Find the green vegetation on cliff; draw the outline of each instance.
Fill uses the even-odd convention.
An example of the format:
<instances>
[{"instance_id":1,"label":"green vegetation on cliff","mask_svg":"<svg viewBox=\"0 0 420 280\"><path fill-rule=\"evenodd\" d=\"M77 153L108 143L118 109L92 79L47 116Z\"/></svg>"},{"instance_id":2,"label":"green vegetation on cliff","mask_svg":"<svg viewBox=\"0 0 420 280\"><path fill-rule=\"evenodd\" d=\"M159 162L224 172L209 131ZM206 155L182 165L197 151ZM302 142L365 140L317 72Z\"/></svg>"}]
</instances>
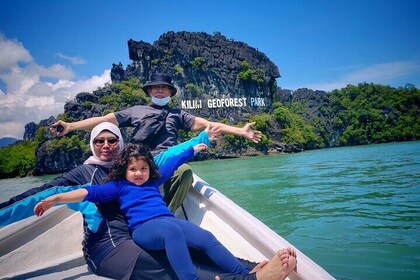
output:
<instances>
[{"instance_id":1,"label":"green vegetation on cliff","mask_svg":"<svg viewBox=\"0 0 420 280\"><path fill-rule=\"evenodd\" d=\"M320 108L325 112L331 111L333 115L331 121L334 130L341 132L338 138L340 145L355 145L390 142L397 141L407 141L420 139L420 91L411 85L396 89L392 87L372 84L360 84L357 86L350 85L340 90L335 90L327 95L329 103Z\"/></svg>"},{"instance_id":2,"label":"green vegetation on cliff","mask_svg":"<svg viewBox=\"0 0 420 280\"><path fill-rule=\"evenodd\" d=\"M112 109L108 109L108 112L112 112L120 110L122 108L146 103L149 99L142 89L140 81L136 77L131 79L117 84L112 84L109 86L112 93L104 96L100 98L98 103L107 105Z\"/></svg>"},{"instance_id":3,"label":"green vegetation on cliff","mask_svg":"<svg viewBox=\"0 0 420 280\"><path fill-rule=\"evenodd\" d=\"M279 123L280 129L282 136L282 140L287 144L297 144L307 149L313 149L326 147L322 140L321 136L316 133L315 127L305 120L302 116L302 112L293 105L285 106L279 103L274 103L274 119Z\"/></svg>"},{"instance_id":4,"label":"green vegetation on cliff","mask_svg":"<svg viewBox=\"0 0 420 280\"><path fill-rule=\"evenodd\" d=\"M68 137L64 137L52 139L51 140L47 142L46 146L48 151L63 150L69 150L73 148L79 148L86 152L86 153L90 153L90 149L88 141L85 139L81 139L80 135L73 134L72 136Z\"/></svg>"},{"instance_id":5,"label":"green vegetation on cliff","mask_svg":"<svg viewBox=\"0 0 420 280\"><path fill-rule=\"evenodd\" d=\"M264 71L261 69L255 69L257 70L252 69L251 65L246 61L242 61L241 66L241 70L238 74L239 79L245 81L252 81L252 80L256 81L261 84L264 83Z\"/></svg>"}]
</instances>

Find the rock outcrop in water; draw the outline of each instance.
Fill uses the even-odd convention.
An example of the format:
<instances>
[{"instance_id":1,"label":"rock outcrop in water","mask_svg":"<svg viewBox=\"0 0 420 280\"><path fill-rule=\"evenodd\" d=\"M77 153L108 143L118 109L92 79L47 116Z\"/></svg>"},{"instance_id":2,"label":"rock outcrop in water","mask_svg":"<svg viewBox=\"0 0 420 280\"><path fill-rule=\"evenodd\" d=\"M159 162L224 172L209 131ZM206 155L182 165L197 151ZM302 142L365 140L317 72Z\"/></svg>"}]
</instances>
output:
<instances>
[{"instance_id":1,"label":"rock outcrop in water","mask_svg":"<svg viewBox=\"0 0 420 280\"><path fill-rule=\"evenodd\" d=\"M129 57L133 62L124 69L122 63L112 64L111 79L114 84L136 77L143 84L150 80L152 73L157 72L167 73L173 77L174 84L179 89L173 104L193 114L215 121L226 121L233 125L247 122L255 114L271 112L273 99L277 92L276 78L281 77L278 68L266 55L242 42L235 41L227 38L220 34L210 35L205 33L187 32L169 32L164 34L153 44L141 41L128 40ZM66 171L82 163L89 153L83 149L63 150L46 148L52 140L47 140L36 149L36 166L33 174L57 173ZM104 111L110 109L107 104L97 103L100 98L113 93L108 86L92 92L80 92L76 98L65 103L64 112L69 118L76 120L102 115ZM254 147L238 147L234 145L224 145L211 155L201 155L201 158L211 157L226 158L248 155L260 155L269 151L259 150ZM284 152L301 151L302 147L298 145L288 145L276 141L271 148L270 152ZM25 133L25 139L34 139L36 130L40 127L45 126L46 120L37 125L31 123L26 126ZM89 110L85 107L89 102ZM88 140L88 132L84 137ZM50 135L46 135L46 139L50 139Z\"/></svg>"}]
</instances>

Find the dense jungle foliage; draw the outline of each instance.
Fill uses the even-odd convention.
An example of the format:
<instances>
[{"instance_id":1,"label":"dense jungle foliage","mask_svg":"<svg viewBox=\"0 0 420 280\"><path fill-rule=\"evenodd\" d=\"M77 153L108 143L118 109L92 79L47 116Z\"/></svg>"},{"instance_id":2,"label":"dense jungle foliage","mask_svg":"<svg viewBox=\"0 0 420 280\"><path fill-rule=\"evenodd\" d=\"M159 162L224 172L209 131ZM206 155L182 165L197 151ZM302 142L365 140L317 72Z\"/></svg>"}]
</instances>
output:
<instances>
[{"instance_id":1,"label":"dense jungle foliage","mask_svg":"<svg viewBox=\"0 0 420 280\"><path fill-rule=\"evenodd\" d=\"M397 141L407 141L420 139L420 91L411 85L396 89L388 86L369 84L360 84L357 86L348 86L340 90L334 90L327 95L329 102L323 105L320 109L325 116L333 116L329 119L334 130L339 132L338 138L340 145L355 145L390 142Z\"/></svg>"},{"instance_id":2,"label":"dense jungle foliage","mask_svg":"<svg viewBox=\"0 0 420 280\"><path fill-rule=\"evenodd\" d=\"M0 178L8 178L27 175L34 167L35 161L35 148L38 142L34 141L25 141L18 144L4 147L0 148Z\"/></svg>"}]
</instances>

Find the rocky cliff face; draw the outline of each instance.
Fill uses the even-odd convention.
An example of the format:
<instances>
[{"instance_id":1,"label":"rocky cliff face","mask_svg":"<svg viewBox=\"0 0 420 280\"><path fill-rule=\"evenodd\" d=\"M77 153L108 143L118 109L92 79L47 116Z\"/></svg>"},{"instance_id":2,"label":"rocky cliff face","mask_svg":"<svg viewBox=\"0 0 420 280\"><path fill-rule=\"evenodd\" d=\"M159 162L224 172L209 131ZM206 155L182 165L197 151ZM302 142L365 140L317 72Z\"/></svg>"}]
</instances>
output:
<instances>
[{"instance_id":1,"label":"rocky cliff face","mask_svg":"<svg viewBox=\"0 0 420 280\"><path fill-rule=\"evenodd\" d=\"M35 139L35 135L37 127L39 127L33 122L31 122L25 125L25 129L24 133L23 140L33 140Z\"/></svg>"},{"instance_id":2,"label":"rocky cliff face","mask_svg":"<svg viewBox=\"0 0 420 280\"><path fill-rule=\"evenodd\" d=\"M266 55L242 42L230 41L220 34L212 35L204 33L182 32L169 32L162 35L157 41L152 44L141 41L128 40L129 57L133 62L124 70L121 64L114 64L110 74L113 83L136 77L143 83L149 81L151 74L155 72L163 72L171 75L178 90L176 105L192 113L214 120L226 119L236 122L246 120L252 114L271 111L272 98L277 89L276 78L281 77L276 65L268 59Z\"/></svg>"},{"instance_id":3,"label":"rocky cliff face","mask_svg":"<svg viewBox=\"0 0 420 280\"><path fill-rule=\"evenodd\" d=\"M303 108L302 113L303 118L310 124L311 124L318 130L317 133L321 130L325 130L330 132L330 136L328 146L331 147L335 147L339 146L337 139L343 132L342 130L338 130L333 126L332 122L334 115L331 111L330 104L331 104L330 100L326 97L327 92L318 90L313 90L305 88L300 88L300 89L293 91L285 89L279 89L274 97L274 101L278 101L284 104L289 104L294 103ZM320 123L324 124L324 127L319 127Z\"/></svg>"},{"instance_id":4,"label":"rocky cliff face","mask_svg":"<svg viewBox=\"0 0 420 280\"><path fill-rule=\"evenodd\" d=\"M89 155L82 149L78 147L65 148L61 148L53 150L49 150L47 145L41 143L38 147L35 152L36 158L36 162L35 167L32 173L34 175L55 174L65 172L70 170L82 164L86 160Z\"/></svg>"}]
</instances>

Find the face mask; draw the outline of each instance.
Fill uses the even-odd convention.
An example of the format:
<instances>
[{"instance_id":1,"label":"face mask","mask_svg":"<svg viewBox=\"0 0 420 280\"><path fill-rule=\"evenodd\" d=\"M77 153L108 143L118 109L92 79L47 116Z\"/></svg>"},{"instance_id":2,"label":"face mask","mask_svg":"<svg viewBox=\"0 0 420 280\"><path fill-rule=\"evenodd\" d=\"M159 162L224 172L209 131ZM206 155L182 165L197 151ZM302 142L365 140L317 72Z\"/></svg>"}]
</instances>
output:
<instances>
[{"instance_id":1,"label":"face mask","mask_svg":"<svg viewBox=\"0 0 420 280\"><path fill-rule=\"evenodd\" d=\"M152 97L152 103L153 103L159 106L164 106L169 103L170 99L169 95L168 97L163 98L159 99L161 98Z\"/></svg>"}]
</instances>

